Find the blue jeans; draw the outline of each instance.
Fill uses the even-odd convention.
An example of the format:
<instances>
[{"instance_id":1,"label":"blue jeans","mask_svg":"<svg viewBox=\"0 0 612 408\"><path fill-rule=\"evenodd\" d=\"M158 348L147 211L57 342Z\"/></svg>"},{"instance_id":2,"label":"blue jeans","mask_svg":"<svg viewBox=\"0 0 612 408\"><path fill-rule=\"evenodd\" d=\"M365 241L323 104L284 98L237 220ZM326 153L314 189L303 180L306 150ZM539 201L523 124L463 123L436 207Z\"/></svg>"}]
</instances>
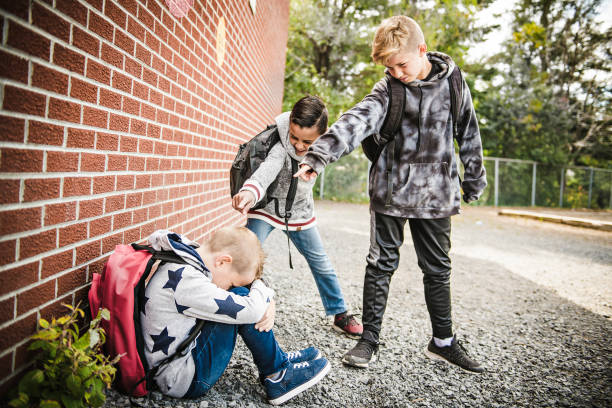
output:
<instances>
[{"instance_id":1,"label":"blue jeans","mask_svg":"<svg viewBox=\"0 0 612 408\"><path fill-rule=\"evenodd\" d=\"M258 368L260 375L266 376L277 372L287 367L289 363L286 355L276 341L272 331L266 332L255 329L253 324L245 324L233 325L207 321L196 341L196 346L191 350L195 365L195 373L194 378L184 398L198 398L207 392L220 378L230 361L238 334L240 335L252 354L255 363ZM243 286L229 290L234 293L243 296L248 295L249 290Z\"/></svg>"},{"instance_id":2,"label":"blue jeans","mask_svg":"<svg viewBox=\"0 0 612 408\"><path fill-rule=\"evenodd\" d=\"M324 308L327 315L333 315L347 311L347 308L341 290L336 273L324 249L317 227L313 227L308 229L299 231L289 231L289 237L298 250L305 258L310 268L321 297ZM262 244L275 227L261 220L257 219L249 218L246 227L250 230L255 233Z\"/></svg>"}]
</instances>

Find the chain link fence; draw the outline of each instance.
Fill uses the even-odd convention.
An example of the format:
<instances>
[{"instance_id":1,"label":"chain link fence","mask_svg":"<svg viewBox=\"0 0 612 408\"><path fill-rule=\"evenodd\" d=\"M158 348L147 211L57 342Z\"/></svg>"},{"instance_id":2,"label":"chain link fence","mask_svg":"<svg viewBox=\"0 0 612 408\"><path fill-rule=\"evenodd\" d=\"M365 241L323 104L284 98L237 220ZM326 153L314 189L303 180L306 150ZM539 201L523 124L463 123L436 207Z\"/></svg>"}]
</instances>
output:
<instances>
[{"instance_id":1,"label":"chain link fence","mask_svg":"<svg viewBox=\"0 0 612 408\"><path fill-rule=\"evenodd\" d=\"M612 209L612 170L588 167L568 166L551 166L532 161L489 157L484 157L488 185L480 199L473 205L496 206L530 206L568 208ZM358 150L328 166L318 179L314 191L315 196L336 201L359 202L368 202L367 188L369 163L362 151Z\"/></svg>"}]
</instances>

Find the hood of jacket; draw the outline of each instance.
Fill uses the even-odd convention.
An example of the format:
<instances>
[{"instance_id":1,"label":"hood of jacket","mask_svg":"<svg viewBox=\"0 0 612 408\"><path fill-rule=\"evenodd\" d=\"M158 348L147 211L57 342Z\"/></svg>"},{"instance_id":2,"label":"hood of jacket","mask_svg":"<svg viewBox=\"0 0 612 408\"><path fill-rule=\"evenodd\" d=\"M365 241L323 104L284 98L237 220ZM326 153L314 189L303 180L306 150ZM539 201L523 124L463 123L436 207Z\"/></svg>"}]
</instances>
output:
<instances>
[{"instance_id":1,"label":"hood of jacket","mask_svg":"<svg viewBox=\"0 0 612 408\"><path fill-rule=\"evenodd\" d=\"M280 138L280 141L289 155L291 157L299 162L303 159L303 156L298 156L295 151L295 148L291 144L289 140L290 111L282 113L275 118L275 122L277 126Z\"/></svg>"},{"instance_id":2,"label":"hood of jacket","mask_svg":"<svg viewBox=\"0 0 612 408\"><path fill-rule=\"evenodd\" d=\"M441 71L428 80L427 81L418 79L411 82L404 84L407 86L413 87L437 85L439 82L444 81L450 76L455 67L455 64L451 57L447 55L440 52L427 52L427 57L430 63L437 65L441 68ZM384 73L388 73L387 68Z\"/></svg>"}]
</instances>

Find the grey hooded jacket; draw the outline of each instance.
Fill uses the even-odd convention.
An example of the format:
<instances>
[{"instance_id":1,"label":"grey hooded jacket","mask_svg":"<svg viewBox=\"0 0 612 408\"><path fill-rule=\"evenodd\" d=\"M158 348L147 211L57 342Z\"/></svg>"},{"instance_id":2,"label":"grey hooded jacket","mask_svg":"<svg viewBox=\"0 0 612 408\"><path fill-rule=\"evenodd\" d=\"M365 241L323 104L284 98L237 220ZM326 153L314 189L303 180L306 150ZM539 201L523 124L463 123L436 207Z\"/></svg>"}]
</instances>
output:
<instances>
[{"instance_id":1,"label":"grey hooded jacket","mask_svg":"<svg viewBox=\"0 0 612 408\"><path fill-rule=\"evenodd\" d=\"M393 170L391 176L391 197L387 200L388 183L386 146L370 173L369 190L371 210L388 215L406 218L441 218L457 214L460 208L461 188L465 202L477 200L486 186L486 174L483 164L482 147L478 125L468 86L464 82L461 108L457 122L459 155L465 169L463 182L459 177L458 167L454 152L454 138L452 125L450 91L448 78L455 66L451 58L441 53L429 52L427 56L430 62L440 66L441 71L426 82L418 80L406 84L406 98L405 109L399 130L395 137L395 150ZM309 165L319 175L325 166L354 150L364 138L381 130L389 104L389 97L384 77L363 100L341 116L328 131L313 143L301 163Z\"/></svg>"},{"instance_id":2,"label":"grey hooded jacket","mask_svg":"<svg viewBox=\"0 0 612 408\"><path fill-rule=\"evenodd\" d=\"M290 112L284 112L275 118L275 120L280 138L280 142L273 146L265 160L246 182L241 190L247 190L253 192L257 202L261 199L269 186L274 180L278 179L278 184L269 196L278 200L280 214L284 215L286 199L293 174L290 157L299 162L303 157L296 154L294 148L289 141L289 122ZM298 185L289 220L289 230L304 229L315 226L314 211L314 202L312 192L314 181L306 182L298 178ZM276 215L274 199L262 210L250 210L248 217L261 219L275 226L284 228L284 221Z\"/></svg>"}]
</instances>

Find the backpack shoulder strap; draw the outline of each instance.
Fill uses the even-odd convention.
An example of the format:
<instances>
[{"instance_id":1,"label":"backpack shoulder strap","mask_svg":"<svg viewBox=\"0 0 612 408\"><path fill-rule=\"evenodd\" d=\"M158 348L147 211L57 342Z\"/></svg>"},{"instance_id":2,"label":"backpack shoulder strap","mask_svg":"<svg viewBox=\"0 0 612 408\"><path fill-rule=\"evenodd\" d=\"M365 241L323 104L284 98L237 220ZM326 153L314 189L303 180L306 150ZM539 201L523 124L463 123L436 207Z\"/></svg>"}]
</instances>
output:
<instances>
[{"instance_id":1,"label":"backpack shoulder strap","mask_svg":"<svg viewBox=\"0 0 612 408\"><path fill-rule=\"evenodd\" d=\"M386 116L380 132L381 140L381 146L393 139L399 129L405 108L405 86L402 82L388 74L386 74L389 98L389 102Z\"/></svg>"},{"instance_id":2,"label":"backpack shoulder strap","mask_svg":"<svg viewBox=\"0 0 612 408\"><path fill-rule=\"evenodd\" d=\"M448 76L450 94L451 108L452 121L454 137L457 138L458 136L458 126L457 124L462 103L463 97L463 80L461 71L459 67L455 66L453 71L449 77Z\"/></svg>"}]
</instances>

